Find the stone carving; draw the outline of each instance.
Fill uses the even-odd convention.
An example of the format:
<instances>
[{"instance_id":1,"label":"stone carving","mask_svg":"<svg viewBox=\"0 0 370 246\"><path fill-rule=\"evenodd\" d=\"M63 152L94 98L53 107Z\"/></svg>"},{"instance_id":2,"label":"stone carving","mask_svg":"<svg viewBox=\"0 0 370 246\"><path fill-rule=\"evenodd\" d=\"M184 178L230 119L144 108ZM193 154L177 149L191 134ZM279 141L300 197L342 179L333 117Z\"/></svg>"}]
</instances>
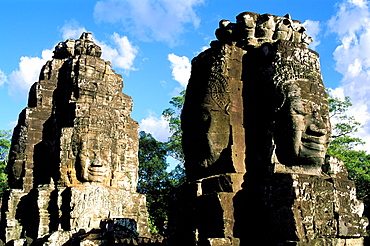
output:
<instances>
[{"instance_id":1,"label":"stone carving","mask_svg":"<svg viewBox=\"0 0 370 246\"><path fill-rule=\"evenodd\" d=\"M274 17L270 15L267 14L259 16L256 25L256 38L266 39L268 40L272 40L276 27L274 26L276 25ZM277 33L279 31L277 30L276 30Z\"/></svg>"},{"instance_id":2,"label":"stone carving","mask_svg":"<svg viewBox=\"0 0 370 246\"><path fill-rule=\"evenodd\" d=\"M258 45L267 42L273 42L279 40L284 40L302 44L306 47L312 42L312 38L305 33L306 29L299 21L291 19L290 15L288 14L283 17L266 14L261 15L250 12L243 12L236 17L236 23L233 23L228 20L220 20L219 27L216 31L216 36L218 40L226 43L237 42L243 43L243 45Z\"/></svg>"},{"instance_id":3,"label":"stone carving","mask_svg":"<svg viewBox=\"0 0 370 246\"><path fill-rule=\"evenodd\" d=\"M28 106L21 114L17 125L14 131L8 165L10 189L3 201L2 212L1 239L10 244L21 245L39 244L44 245L67 245L76 243L81 241L81 245L100 245L112 240L122 240L128 236L136 238L143 237L150 238L148 226L145 196L136 193L138 169L138 124L130 118L132 107L132 98L122 93L123 84L122 77L112 70L109 63L100 58L101 48L93 42L92 33L83 33L79 39L61 42L55 47L53 59L45 64L40 74L40 80L33 85L30 91ZM112 223L118 226L107 226Z\"/></svg>"},{"instance_id":4,"label":"stone carving","mask_svg":"<svg viewBox=\"0 0 370 246\"><path fill-rule=\"evenodd\" d=\"M282 163L289 166L300 165L311 165L320 168L324 163L325 156L330 140L331 128L329 118L329 105L324 86L321 79L319 63L318 57L315 52L297 47L292 46L290 43L282 42L279 46L276 55L279 57L273 67L276 73L273 79L276 89L277 99L274 134L274 139L276 146L276 151L277 159ZM269 52L266 45L265 52ZM286 53L286 49L292 51Z\"/></svg>"},{"instance_id":5,"label":"stone carving","mask_svg":"<svg viewBox=\"0 0 370 246\"><path fill-rule=\"evenodd\" d=\"M329 107L323 86L316 93L314 98L310 97L313 92L305 88L310 81L291 81L286 83L280 88L284 97L284 103L278 111L276 118L274 139L277 147L276 152L279 161L287 165L296 165L299 163L310 165L316 165L320 167L324 162L326 150L329 144L330 134ZM291 127L288 130L287 125Z\"/></svg>"},{"instance_id":6,"label":"stone carving","mask_svg":"<svg viewBox=\"0 0 370 246\"><path fill-rule=\"evenodd\" d=\"M349 180L344 163L335 157L326 155L331 133L327 101L321 75L318 54L307 47L311 40L302 24L287 15L283 17L245 12L236 16L236 24L223 19L215 33L218 40L211 43L211 48L194 57L182 116L183 142L186 173L189 182L184 185L174 194L169 221L169 245L213 245L255 245L263 241L263 245L363 245L368 221L363 215L363 203L357 199L354 182ZM93 41L91 33L83 33L80 38L59 43L55 49L53 60L47 62L40 73L40 80L31 87L27 108L21 112L18 123L14 131L8 166L10 189L3 198L1 210L0 236L5 243L11 245L127 245L164 244L161 240L149 240L148 219L144 196L136 192L138 160L138 125L130 118L132 99L121 92L123 88L122 78L110 68L110 63L100 59L101 49Z\"/></svg>"},{"instance_id":7,"label":"stone carving","mask_svg":"<svg viewBox=\"0 0 370 246\"><path fill-rule=\"evenodd\" d=\"M233 50L226 47L224 49L214 50L210 50L203 55L196 58L192 61L194 71L188 88L194 87L194 89L188 91L182 115L183 129L183 147L186 158L186 169L187 175L190 180L206 177L213 175L224 174L226 169L228 173L244 172L244 153L240 150L244 149L244 133L241 125L243 108L241 100L242 84L240 78L241 69L233 70L231 68L241 66L242 57L244 53L241 49L237 50ZM224 61L216 57L225 57Z\"/></svg>"},{"instance_id":8,"label":"stone carving","mask_svg":"<svg viewBox=\"0 0 370 246\"><path fill-rule=\"evenodd\" d=\"M224 77L217 73L212 73L209 79L209 87L211 92L210 93L211 97L221 109L228 113L227 110L228 106L230 103L230 99L228 95L229 90L229 86L227 82Z\"/></svg>"},{"instance_id":9,"label":"stone carving","mask_svg":"<svg viewBox=\"0 0 370 246\"><path fill-rule=\"evenodd\" d=\"M261 15L244 11L236 17L236 24L226 20L221 20L215 34L218 40L211 42L211 48L203 52L192 60L192 71L188 86L182 115L183 145L186 173L189 182L174 195L173 208L170 220L170 241L175 245L258 245L263 240L263 245L362 245L368 221L363 215L363 203L356 198L354 182L349 180L343 162L332 156L326 156L331 134L329 118L329 107L321 75L318 54L307 48L312 39L305 34L305 27L298 21L294 20L288 15L281 17L268 14Z\"/></svg>"},{"instance_id":10,"label":"stone carving","mask_svg":"<svg viewBox=\"0 0 370 246\"><path fill-rule=\"evenodd\" d=\"M111 171L113 169L110 165L112 162L112 154L110 150L100 146L105 144L100 138L96 139L96 144L92 143L86 138L81 140L80 150L74 150L77 152L76 163L77 177L83 182L94 182L105 183L112 176Z\"/></svg>"}]
</instances>

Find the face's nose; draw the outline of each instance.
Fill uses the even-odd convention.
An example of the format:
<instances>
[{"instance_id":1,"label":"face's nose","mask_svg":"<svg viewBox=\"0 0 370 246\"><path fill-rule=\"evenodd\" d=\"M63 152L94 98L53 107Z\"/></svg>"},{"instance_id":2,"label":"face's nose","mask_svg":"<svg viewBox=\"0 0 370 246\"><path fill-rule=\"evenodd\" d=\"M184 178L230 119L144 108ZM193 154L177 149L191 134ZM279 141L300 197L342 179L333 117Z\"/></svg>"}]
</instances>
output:
<instances>
[{"instance_id":1,"label":"face's nose","mask_svg":"<svg viewBox=\"0 0 370 246\"><path fill-rule=\"evenodd\" d=\"M92 162L92 166L99 167L103 166L100 156L95 153L94 154L94 158Z\"/></svg>"},{"instance_id":2,"label":"face's nose","mask_svg":"<svg viewBox=\"0 0 370 246\"><path fill-rule=\"evenodd\" d=\"M310 135L319 137L324 135L328 134L329 128L328 130L327 121L323 118L325 118L323 113L320 111L320 107L316 107L313 105L312 115L311 115L308 117L307 134L311 134Z\"/></svg>"}]
</instances>

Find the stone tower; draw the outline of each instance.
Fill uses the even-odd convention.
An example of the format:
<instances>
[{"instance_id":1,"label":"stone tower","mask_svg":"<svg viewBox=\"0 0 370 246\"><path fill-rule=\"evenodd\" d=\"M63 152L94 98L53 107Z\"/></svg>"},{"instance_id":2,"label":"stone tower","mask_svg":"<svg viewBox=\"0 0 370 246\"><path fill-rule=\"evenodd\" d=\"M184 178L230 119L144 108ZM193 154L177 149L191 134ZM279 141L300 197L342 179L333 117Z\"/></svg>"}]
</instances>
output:
<instances>
[{"instance_id":1,"label":"stone tower","mask_svg":"<svg viewBox=\"0 0 370 246\"><path fill-rule=\"evenodd\" d=\"M218 40L211 43L211 47L193 59L191 75L188 85L182 116L183 142L186 173L189 182L182 187L174 197L174 209L170 218L172 245L270 245L363 245L363 238L366 234L367 218L363 217L363 204L357 199L354 183L348 179L344 163L332 156L326 156L331 134L329 118L329 106L322 79L318 53L307 48L312 39L305 33L305 27L288 15L282 17L266 14L262 15L244 11L236 17L236 24L224 19L220 21L216 34Z\"/></svg>"},{"instance_id":2,"label":"stone tower","mask_svg":"<svg viewBox=\"0 0 370 246\"><path fill-rule=\"evenodd\" d=\"M16 245L29 245L34 242L40 245L66 245L93 238L89 245L99 245L118 238L150 237L148 226L145 196L136 192L138 176L138 124L130 116L133 103L130 97L122 93L123 85L122 77L114 72L109 63L100 58L102 49L92 41L92 33L83 33L79 39L61 42L55 47L53 59L45 64L41 71L39 80L30 88L28 106L20 114L18 124L15 128L9 158L8 169L10 189L3 199L1 223L1 236L5 243L12 243Z\"/></svg>"}]
</instances>

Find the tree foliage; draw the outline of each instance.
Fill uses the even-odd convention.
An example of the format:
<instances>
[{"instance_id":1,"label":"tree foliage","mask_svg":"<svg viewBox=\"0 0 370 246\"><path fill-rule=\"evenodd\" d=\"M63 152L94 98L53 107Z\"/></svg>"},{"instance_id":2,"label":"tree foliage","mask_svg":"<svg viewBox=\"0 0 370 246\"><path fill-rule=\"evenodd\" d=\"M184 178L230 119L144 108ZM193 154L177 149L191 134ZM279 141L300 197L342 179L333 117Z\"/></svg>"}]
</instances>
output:
<instances>
[{"instance_id":1,"label":"tree foliage","mask_svg":"<svg viewBox=\"0 0 370 246\"><path fill-rule=\"evenodd\" d=\"M181 135L182 136L180 115L185 99L185 90L177 97L173 97L170 102L171 107L164 110L162 114L169 122L171 135L168 142L162 143L154 139L150 134L140 133L140 174L139 185L141 193L147 194L148 200L150 217L156 227L159 228L163 221L167 219L168 207L168 197L174 187L178 186L185 182L185 177L183 164L184 160L184 155L182 149ZM366 208L370 208L370 181L370 155L363 151L358 151L354 148L365 143L361 139L353 136L358 130L360 123L356 121L354 117L347 114L348 108L352 105L348 96L343 101L329 95L330 113L333 128L332 141L327 153L335 156L343 160L349 172L349 178L356 183L358 198L364 200ZM169 155L181 162L176 168L169 173L164 170L167 168L166 157ZM142 170L143 168L148 170Z\"/></svg>"},{"instance_id":2,"label":"tree foliage","mask_svg":"<svg viewBox=\"0 0 370 246\"><path fill-rule=\"evenodd\" d=\"M330 107L329 107L331 122L335 124L333 124L332 136L332 140L330 148L330 151L334 151L338 152L343 151L352 150L355 146L365 144L360 138L353 137L352 134L357 132L360 125L360 123L356 121L354 117L347 114L348 109L352 104L349 97L346 97L343 101L338 98L333 97L329 95L329 99L328 97Z\"/></svg>"},{"instance_id":3,"label":"tree foliage","mask_svg":"<svg viewBox=\"0 0 370 246\"><path fill-rule=\"evenodd\" d=\"M143 193L148 193L147 190L152 183L156 183L160 188L162 180L166 177L166 169L168 165L166 161L167 150L165 144L161 142L156 140L151 134L141 131L139 135L139 185L138 190Z\"/></svg>"},{"instance_id":4,"label":"tree foliage","mask_svg":"<svg viewBox=\"0 0 370 246\"><path fill-rule=\"evenodd\" d=\"M8 156L9 151L11 143L11 132L12 131L0 130L0 195L2 195L4 191L8 188L7 177L5 170L7 164Z\"/></svg>"},{"instance_id":5,"label":"tree foliage","mask_svg":"<svg viewBox=\"0 0 370 246\"><path fill-rule=\"evenodd\" d=\"M329 95L330 113L333 131L332 141L329 147L327 154L333 155L343 160L347 168L349 174L349 178L355 182L357 190L357 197L364 201L368 213L370 208L370 197L367 196L370 192L370 155L365 152L367 151L358 151L354 148L365 143L360 138L354 137L351 135L359 130L360 123L355 120L353 116L348 116L347 111L350 106L352 106L349 97L346 97L344 101Z\"/></svg>"},{"instance_id":6,"label":"tree foliage","mask_svg":"<svg viewBox=\"0 0 370 246\"><path fill-rule=\"evenodd\" d=\"M165 144L157 140L149 133L141 131L139 135L139 175L137 191L142 194L146 194L148 211L150 218L152 232L157 232L163 227L164 221L167 221L168 201L168 195L169 191L168 186L168 174L166 171L168 165L166 161L167 152Z\"/></svg>"},{"instance_id":7,"label":"tree foliage","mask_svg":"<svg viewBox=\"0 0 370 246\"><path fill-rule=\"evenodd\" d=\"M165 109L162 114L169 122L169 126L171 135L166 143L168 147L168 151L171 156L179 161L183 164L184 160L184 154L182 148L182 139L181 120L180 116L184 103L186 90L183 90L180 94L180 96L172 97L171 103L172 107Z\"/></svg>"},{"instance_id":8,"label":"tree foliage","mask_svg":"<svg viewBox=\"0 0 370 246\"><path fill-rule=\"evenodd\" d=\"M183 164L184 157L181 142L182 132L180 127L181 121L180 116L184 100L185 90L177 97L173 97L170 102L171 107L164 110L162 114L169 122L171 136L167 142L161 142L156 140L151 134L141 131L139 141L139 173L138 192L147 195L147 204L150 220L152 232L164 233L165 222L168 218L168 208L171 194L175 188L179 186L185 182L185 174ZM171 172L167 171L168 166L167 159L169 155L180 162Z\"/></svg>"}]
</instances>

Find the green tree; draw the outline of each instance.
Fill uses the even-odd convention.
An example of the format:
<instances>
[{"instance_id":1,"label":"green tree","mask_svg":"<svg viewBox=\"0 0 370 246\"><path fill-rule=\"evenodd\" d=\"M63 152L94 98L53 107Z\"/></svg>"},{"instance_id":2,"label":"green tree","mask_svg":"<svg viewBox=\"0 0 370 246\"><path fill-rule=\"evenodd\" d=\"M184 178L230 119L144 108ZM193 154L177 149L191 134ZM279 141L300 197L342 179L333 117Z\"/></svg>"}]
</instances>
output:
<instances>
[{"instance_id":1,"label":"green tree","mask_svg":"<svg viewBox=\"0 0 370 246\"><path fill-rule=\"evenodd\" d=\"M179 161L179 164L169 173L168 177L172 187L177 187L184 183L186 180L184 165L184 155L182 147L182 140L181 117L181 112L184 104L185 98L186 90L181 91L179 96L175 97L172 97L171 102L170 100L171 107L164 110L162 114L169 122L169 126L171 135L168 140L165 144L167 145L168 154L175 159Z\"/></svg>"},{"instance_id":2,"label":"green tree","mask_svg":"<svg viewBox=\"0 0 370 246\"><path fill-rule=\"evenodd\" d=\"M167 155L166 145L162 142L158 141L149 133L141 131L139 135L139 175L137 191L142 194L145 194L147 199L147 205L152 232L158 232L163 228L165 220L167 222L169 185L167 169L168 165L166 161Z\"/></svg>"},{"instance_id":3,"label":"green tree","mask_svg":"<svg viewBox=\"0 0 370 246\"><path fill-rule=\"evenodd\" d=\"M329 99L328 97L330 107L329 107L331 122L335 123L332 127L332 141L329 150L338 153L344 152L348 150L353 150L353 148L364 143L360 138L353 137L352 134L357 132L360 125L353 116L348 116L346 113L348 109L352 104L349 97L346 97L343 101L338 98L333 97L329 95Z\"/></svg>"},{"instance_id":4,"label":"green tree","mask_svg":"<svg viewBox=\"0 0 370 246\"><path fill-rule=\"evenodd\" d=\"M355 147L364 143L360 138L354 137L351 135L359 130L360 123L355 120L353 116L347 116L347 110L352 105L348 96L344 101L329 95L330 115L333 124L332 127L332 141L327 152L327 154L333 155L343 160L347 168L349 174L349 178L355 182L357 190L357 197L365 202L367 217L370 211L370 198L368 195L370 192L370 155L365 152L367 151L356 151Z\"/></svg>"},{"instance_id":5,"label":"green tree","mask_svg":"<svg viewBox=\"0 0 370 246\"><path fill-rule=\"evenodd\" d=\"M148 195L148 200L150 217L156 227L160 227L167 218L168 210L168 196L174 188L184 183L186 179L183 165L184 161L184 155L182 150L181 137L182 136L180 115L185 99L185 90L177 97L173 97L170 102L171 107L164 110L162 114L169 122L171 135L168 142L162 143L154 139L150 134L140 133L140 150L139 155L141 155L140 162L140 169L148 168L149 172L143 170L139 172L142 178L139 179L139 186L142 193ZM359 138L353 137L352 134L358 131L360 124L355 120L353 116L348 116L347 112L348 108L352 105L348 96L342 101L329 95L330 111L330 115L333 123L333 127L332 141L327 153L342 159L347 167L349 174L349 178L356 183L358 198L363 200L368 212L370 207L370 180L370 156L364 151L355 151L355 147L365 143ZM168 164L165 162L167 154L178 160L180 163L176 168L169 173L165 171ZM150 178L151 175L156 178ZM146 154L147 151L151 152Z\"/></svg>"},{"instance_id":6,"label":"green tree","mask_svg":"<svg viewBox=\"0 0 370 246\"><path fill-rule=\"evenodd\" d=\"M2 195L4 191L8 188L7 177L5 170L7 164L8 156L9 151L11 143L11 131L9 130L0 130L0 195Z\"/></svg>"},{"instance_id":7,"label":"green tree","mask_svg":"<svg viewBox=\"0 0 370 246\"><path fill-rule=\"evenodd\" d=\"M171 189L178 187L186 182L186 178L184 166L182 164L178 164L175 168L168 173L168 179Z\"/></svg>"},{"instance_id":8,"label":"green tree","mask_svg":"<svg viewBox=\"0 0 370 246\"><path fill-rule=\"evenodd\" d=\"M139 138L139 171L138 192L147 195L147 204L152 232L158 232L163 233L164 229L164 225L168 218L168 209L170 196L174 189L185 182L185 174L183 165L184 157L182 150L181 139L182 136L180 115L184 101L185 91L182 91L178 97L174 97L170 100L171 107L164 110L162 114L169 122L171 136L167 142L161 142L156 140L151 134L141 131ZM168 155L181 162L171 172L167 171L168 166L167 159Z\"/></svg>"},{"instance_id":9,"label":"green tree","mask_svg":"<svg viewBox=\"0 0 370 246\"><path fill-rule=\"evenodd\" d=\"M182 109L184 104L186 90L183 90L180 94L180 96L172 97L171 103L172 107L165 109L162 114L169 122L169 126L171 135L166 143L167 144L168 152L172 157L176 159L182 164L184 163L184 154L182 148L182 138L181 121L181 117L180 119Z\"/></svg>"}]
</instances>

